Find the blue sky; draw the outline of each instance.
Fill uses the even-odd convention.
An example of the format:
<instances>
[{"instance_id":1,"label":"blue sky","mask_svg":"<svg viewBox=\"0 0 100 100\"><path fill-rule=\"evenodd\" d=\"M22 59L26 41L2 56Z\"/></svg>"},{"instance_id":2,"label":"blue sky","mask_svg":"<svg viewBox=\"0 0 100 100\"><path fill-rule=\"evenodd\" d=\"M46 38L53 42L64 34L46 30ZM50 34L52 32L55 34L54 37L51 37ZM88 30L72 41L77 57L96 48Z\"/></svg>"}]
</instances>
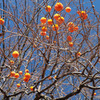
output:
<instances>
[{"instance_id":1,"label":"blue sky","mask_svg":"<svg viewBox=\"0 0 100 100\"><path fill-rule=\"evenodd\" d=\"M94 4L95 8L97 11L98 12L100 13L100 0L95 0Z\"/></svg>"}]
</instances>

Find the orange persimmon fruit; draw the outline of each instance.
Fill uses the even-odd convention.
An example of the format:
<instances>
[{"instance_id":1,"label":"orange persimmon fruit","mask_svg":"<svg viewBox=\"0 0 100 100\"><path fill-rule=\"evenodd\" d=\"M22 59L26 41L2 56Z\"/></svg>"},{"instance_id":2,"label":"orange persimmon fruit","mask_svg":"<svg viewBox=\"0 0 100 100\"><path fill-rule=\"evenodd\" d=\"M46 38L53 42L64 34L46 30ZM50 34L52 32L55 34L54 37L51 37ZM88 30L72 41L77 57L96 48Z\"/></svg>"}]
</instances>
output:
<instances>
[{"instance_id":1,"label":"orange persimmon fruit","mask_svg":"<svg viewBox=\"0 0 100 100\"><path fill-rule=\"evenodd\" d=\"M58 20L58 19L60 16L61 15L57 13L54 15L54 19L57 20Z\"/></svg>"},{"instance_id":2,"label":"orange persimmon fruit","mask_svg":"<svg viewBox=\"0 0 100 100\"><path fill-rule=\"evenodd\" d=\"M47 41L49 38L49 36L47 34L46 37Z\"/></svg>"},{"instance_id":3,"label":"orange persimmon fruit","mask_svg":"<svg viewBox=\"0 0 100 100\"><path fill-rule=\"evenodd\" d=\"M58 77L55 75L54 78L55 79Z\"/></svg>"},{"instance_id":4,"label":"orange persimmon fruit","mask_svg":"<svg viewBox=\"0 0 100 100\"><path fill-rule=\"evenodd\" d=\"M46 23L46 19L47 18L43 17L40 19L41 23L44 23L42 24Z\"/></svg>"},{"instance_id":5,"label":"orange persimmon fruit","mask_svg":"<svg viewBox=\"0 0 100 100\"><path fill-rule=\"evenodd\" d=\"M58 23L61 24L64 22L64 17L59 17L58 19Z\"/></svg>"},{"instance_id":6,"label":"orange persimmon fruit","mask_svg":"<svg viewBox=\"0 0 100 100\"><path fill-rule=\"evenodd\" d=\"M31 85L30 90L33 91L34 86L32 86Z\"/></svg>"},{"instance_id":7,"label":"orange persimmon fruit","mask_svg":"<svg viewBox=\"0 0 100 100\"><path fill-rule=\"evenodd\" d=\"M31 77L30 73L25 73L25 77L29 79Z\"/></svg>"},{"instance_id":8,"label":"orange persimmon fruit","mask_svg":"<svg viewBox=\"0 0 100 100\"><path fill-rule=\"evenodd\" d=\"M59 29L59 28L58 24L54 24L52 27L53 30L55 31Z\"/></svg>"},{"instance_id":9,"label":"orange persimmon fruit","mask_svg":"<svg viewBox=\"0 0 100 100\"><path fill-rule=\"evenodd\" d=\"M47 29L44 25L41 30L44 32L48 31L47 30Z\"/></svg>"},{"instance_id":10,"label":"orange persimmon fruit","mask_svg":"<svg viewBox=\"0 0 100 100\"><path fill-rule=\"evenodd\" d=\"M77 56L80 56L81 54L81 52L79 52L78 51Z\"/></svg>"},{"instance_id":11,"label":"orange persimmon fruit","mask_svg":"<svg viewBox=\"0 0 100 100\"><path fill-rule=\"evenodd\" d=\"M29 78L25 77L24 76L23 81L28 82L29 80Z\"/></svg>"},{"instance_id":12,"label":"orange persimmon fruit","mask_svg":"<svg viewBox=\"0 0 100 100\"><path fill-rule=\"evenodd\" d=\"M85 20L85 18L86 20L88 16L85 11L77 11L77 12L81 18Z\"/></svg>"},{"instance_id":13,"label":"orange persimmon fruit","mask_svg":"<svg viewBox=\"0 0 100 100\"><path fill-rule=\"evenodd\" d=\"M19 52L18 51L14 51L12 54L13 57L16 58L19 56Z\"/></svg>"},{"instance_id":14,"label":"orange persimmon fruit","mask_svg":"<svg viewBox=\"0 0 100 100\"><path fill-rule=\"evenodd\" d=\"M14 64L14 61L12 60L10 60L10 64Z\"/></svg>"},{"instance_id":15,"label":"orange persimmon fruit","mask_svg":"<svg viewBox=\"0 0 100 100\"><path fill-rule=\"evenodd\" d=\"M51 25L53 24L52 19L48 19L48 24Z\"/></svg>"},{"instance_id":16,"label":"orange persimmon fruit","mask_svg":"<svg viewBox=\"0 0 100 100\"><path fill-rule=\"evenodd\" d=\"M19 71L19 74L22 75L24 73L21 71Z\"/></svg>"},{"instance_id":17,"label":"orange persimmon fruit","mask_svg":"<svg viewBox=\"0 0 100 100\"><path fill-rule=\"evenodd\" d=\"M72 41L72 37L70 35L68 36L67 37L67 41Z\"/></svg>"},{"instance_id":18,"label":"orange persimmon fruit","mask_svg":"<svg viewBox=\"0 0 100 100\"><path fill-rule=\"evenodd\" d=\"M96 96L96 93L94 93L94 96Z\"/></svg>"},{"instance_id":19,"label":"orange persimmon fruit","mask_svg":"<svg viewBox=\"0 0 100 100\"><path fill-rule=\"evenodd\" d=\"M10 76L13 77L15 76L15 72L13 71L11 71Z\"/></svg>"},{"instance_id":20,"label":"orange persimmon fruit","mask_svg":"<svg viewBox=\"0 0 100 100\"><path fill-rule=\"evenodd\" d=\"M21 87L20 86L19 82L17 85L17 88Z\"/></svg>"},{"instance_id":21,"label":"orange persimmon fruit","mask_svg":"<svg viewBox=\"0 0 100 100\"><path fill-rule=\"evenodd\" d=\"M13 77L18 78L19 77L19 73L15 73L15 76Z\"/></svg>"},{"instance_id":22,"label":"orange persimmon fruit","mask_svg":"<svg viewBox=\"0 0 100 100\"><path fill-rule=\"evenodd\" d=\"M50 76L47 78L50 80L53 78Z\"/></svg>"},{"instance_id":23,"label":"orange persimmon fruit","mask_svg":"<svg viewBox=\"0 0 100 100\"><path fill-rule=\"evenodd\" d=\"M74 32L74 28L70 27L68 29L69 32Z\"/></svg>"},{"instance_id":24,"label":"orange persimmon fruit","mask_svg":"<svg viewBox=\"0 0 100 100\"><path fill-rule=\"evenodd\" d=\"M68 14L71 10L71 8L70 7L66 7L65 10Z\"/></svg>"},{"instance_id":25,"label":"orange persimmon fruit","mask_svg":"<svg viewBox=\"0 0 100 100\"><path fill-rule=\"evenodd\" d=\"M82 16L85 16L86 14L86 12L84 11L82 11L80 12Z\"/></svg>"},{"instance_id":26,"label":"orange persimmon fruit","mask_svg":"<svg viewBox=\"0 0 100 100\"><path fill-rule=\"evenodd\" d=\"M56 41L54 41L52 42L56 44Z\"/></svg>"},{"instance_id":27,"label":"orange persimmon fruit","mask_svg":"<svg viewBox=\"0 0 100 100\"><path fill-rule=\"evenodd\" d=\"M74 23L73 22L69 22L68 25L68 27L74 27Z\"/></svg>"},{"instance_id":28,"label":"orange persimmon fruit","mask_svg":"<svg viewBox=\"0 0 100 100\"><path fill-rule=\"evenodd\" d=\"M87 19L88 15L86 14L83 18L84 20Z\"/></svg>"},{"instance_id":29,"label":"orange persimmon fruit","mask_svg":"<svg viewBox=\"0 0 100 100\"><path fill-rule=\"evenodd\" d=\"M73 47L73 42L69 42L69 46L72 47Z\"/></svg>"},{"instance_id":30,"label":"orange persimmon fruit","mask_svg":"<svg viewBox=\"0 0 100 100\"><path fill-rule=\"evenodd\" d=\"M78 26L75 26L74 29L76 31L79 29Z\"/></svg>"},{"instance_id":31,"label":"orange persimmon fruit","mask_svg":"<svg viewBox=\"0 0 100 100\"><path fill-rule=\"evenodd\" d=\"M46 32L42 32L41 30L40 34L41 36L45 36L46 34Z\"/></svg>"},{"instance_id":32,"label":"orange persimmon fruit","mask_svg":"<svg viewBox=\"0 0 100 100\"><path fill-rule=\"evenodd\" d=\"M80 11L76 11L78 12L76 13L80 15Z\"/></svg>"},{"instance_id":33,"label":"orange persimmon fruit","mask_svg":"<svg viewBox=\"0 0 100 100\"><path fill-rule=\"evenodd\" d=\"M46 6L45 10L48 12L51 12L51 6L47 5L49 6Z\"/></svg>"},{"instance_id":34,"label":"orange persimmon fruit","mask_svg":"<svg viewBox=\"0 0 100 100\"><path fill-rule=\"evenodd\" d=\"M29 70L27 69L25 69L25 73L29 73Z\"/></svg>"},{"instance_id":35,"label":"orange persimmon fruit","mask_svg":"<svg viewBox=\"0 0 100 100\"><path fill-rule=\"evenodd\" d=\"M3 20L5 19L0 18L0 25L3 25L5 21Z\"/></svg>"},{"instance_id":36,"label":"orange persimmon fruit","mask_svg":"<svg viewBox=\"0 0 100 100\"><path fill-rule=\"evenodd\" d=\"M56 11L62 11L63 9L63 4L59 2L58 1L55 5L55 7L54 7Z\"/></svg>"}]
</instances>

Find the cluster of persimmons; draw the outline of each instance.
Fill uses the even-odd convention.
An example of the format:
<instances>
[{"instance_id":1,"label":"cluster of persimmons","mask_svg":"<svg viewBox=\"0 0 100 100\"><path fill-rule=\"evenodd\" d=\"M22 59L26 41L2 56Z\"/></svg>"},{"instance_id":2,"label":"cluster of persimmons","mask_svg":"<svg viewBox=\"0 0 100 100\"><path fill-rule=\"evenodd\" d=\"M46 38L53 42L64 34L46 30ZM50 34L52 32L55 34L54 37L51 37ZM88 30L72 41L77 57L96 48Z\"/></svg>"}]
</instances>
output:
<instances>
[{"instance_id":1,"label":"cluster of persimmons","mask_svg":"<svg viewBox=\"0 0 100 100\"><path fill-rule=\"evenodd\" d=\"M48 25L52 27L52 30L58 32L59 28L60 25L64 23L65 23L65 21L64 17L59 14L60 11L64 10L63 4L59 2L57 2L54 7L55 11L59 12L55 14L54 13L53 19L47 19L46 17L42 17L40 20L42 24L42 26L40 34L41 36L45 36L46 39L49 40L49 36L47 35L46 34L47 30L48 26L47 28ZM28 82L31 77L31 74L30 74L28 69L25 69L24 76L22 71L17 72L13 71L10 72L10 77L12 77L16 79L19 78L20 75L23 76L23 80L24 82ZM79 31L77 30L79 30L78 26L77 26L72 22L68 22L67 27L69 32ZM84 20L87 19L88 16L86 12L84 11L77 11L78 14L80 18ZM67 36L67 40L68 42L70 47L73 47L72 36L70 35ZM12 55L14 58L18 58L19 56L19 52L17 51L13 51ZM49 13L51 12L52 8L52 7L48 5L47 7L46 5L45 11ZM65 10L68 14L69 13L71 12L71 8L70 7L66 7ZM0 24L3 25L4 23L4 18L3 20L0 16ZM17 85L18 89L21 85L19 82ZM77 56L79 56L82 54L79 52L78 51ZM12 60L9 61L11 62L9 63L14 64L14 61ZM51 77L48 77L48 78L50 81L53 77L49 76ZM32 86L30 88L33 92L33 86ZM58 77L56 76L54 76L54 80L55 79ZM56 22L55 24L53 20L57 21ZM47 23L47 27L46 25Z\"/></svg>"},{"instance_id":2,"label":"cluster of persimmons","mask_svg":"<svg viewBox=\"0 0 100 100\"><path fill-rule=\"evenodd\" d=\"M54 7L55 11L59 12L55 14L54 13L53 19L47 19L46 17L42 17L40 20L42 24L42 26L41 30L40 35L43 36L48 40L49 40L49 36L47 34L46 36L47 29L48 27L46 26L51 26L53 31L57 31L55 32L60 33L58 32L59 30L59 26L64 23L65 23L65 20L63 16L60 16L62 15L58 13L64 9L64 8L62 3L58 2L57 2ZM72 33L72 32L77 31L79 30L78 26L73 23L74 22L68 22L67 26L68 30L68 31ZM77 11L77 13L78 13L80 18L84 20L88 17L87 13L84 11ZM67 35L67 39L69 46L69 47L73 47L72 37L69 35L68 37ZM47 7L46 5L45 11L50 13L52 8L49 4ZM71 8L70 7L66 7L65 10L68 14L69 13L71 12ZM77 55L80 56L81 54L82 53L78 52ZM54 23L54 19L56 22L57 23ZM56 41L53 42L56 43Z\"/></svg>"},{"instance_id":3,"label":"cluster of persimmons","mask_svg":"<svg viewBox=\"0 0 100 100\"><path fill-rule=\"evenodd\" d=\"M18 77L24 73L22 71L19 71L18 73L14 71L11 71L10 73L10 77L17 78L15 79L20 78ZM25 72L23 79L24 82L28 82L31 77L31 74L30 74L28 69L26 69ZM19 52L18 51L14 51L12 54L12 55L14 58L18 58L19 56ZM4 19L0 17L0 25L3 25L5 21L4 20ZM12 60L10 60L10 64L14 64L14 61ZM17 85L18 88L21 86L19 82ZM33 90L33 86L31 86L30 89Z\"/></svg>"},{"instance_id":4,"label":"cluster of persimmons","mask_svg":"<svg viewBox=\"0 0 100 100\"><path fill-rule=\"evenodd\" d=\"M28 69L25 69L25 71L23 79L24 82L28 82L31 77L31 74L30 74ZM17 78L15 79L19 78L20 74L22 77L23 72L21 71L20 71L16 73L15 71L11 71L10 73L10 77ZM19 54L19 52L18 51L14 51L12 54L12 55L14 58L18 58ZM12 60L9 61L11 62L9 63L14 64L14 61ZM17 85L18 88L21 86L19 82ZM30 89L33 90L33 86L31 86Z\"/></svg>"},{"instance_id":5,"label":"cluster of persimmons","mask_svg":"<svg viewBox=\"0 0 100 100\"><path fill-rule=\"evenodd\" d=\"M47 19L46 17L42 17L40 20L42 24L42 26L40 34L41 36L45 36L46 39L49 40L49 36L47 34L46 36L47 29L48 27L46 26L51 26L53 31L57 31L55 32L60 33L58 32L59 30L59 26L65 22L65 21L64 17L60 15L59 12L63 10L64 8L62 3L59 2L55 4L54 8L58 13L54 14L53 19ZM72 32L80 30L79 29L79 27L72 22L68 22L67 26L68 30L68 31L72 33ZM86 12L84 11L77 11L77 14L79 14L79 17L83 20L87 19L88 16ZM68 44L69 42L69 47L73 47L72 37L73 36L69 35L67 37ZM50 13L52 8L51 7L49 4L47 7L46 5L45 11ZM71 12L71 8L70 7L66 7L65 10L68 14L69 13ZM57 78L56 74L54 77L49 76L48 79L50 80L54 78L55 80ZM78 58L81 54L81 52L78 52L77 54ZM54 19L56 22L57 23L54 23ZM55 41L54 41L55 43L57 42Z\"/></svg>"}]
</instances>

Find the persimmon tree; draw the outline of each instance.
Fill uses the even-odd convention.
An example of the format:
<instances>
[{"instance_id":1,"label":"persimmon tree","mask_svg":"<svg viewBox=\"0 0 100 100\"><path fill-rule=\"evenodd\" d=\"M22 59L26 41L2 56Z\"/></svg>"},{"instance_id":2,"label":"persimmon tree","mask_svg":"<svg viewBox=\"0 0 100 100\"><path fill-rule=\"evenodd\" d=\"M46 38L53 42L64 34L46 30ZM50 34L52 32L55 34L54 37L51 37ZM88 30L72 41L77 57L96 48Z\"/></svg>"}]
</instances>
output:
<instances>
[{"instance_id":1,"label":"persimmon tree","mask_svg":"<svg viewBox=\"0 0 100 100\"><path fill-rule=\"evenodd\" d=\"M24 1L16 0L2 0L0 8L0 32L1 30L0 37L0 95L0 99L5 100L28 100L26 99L33 100L77 100L82 99L91 100L99 98L100 88L100 70L99 72L100 66L100 17L99 12L96 11L95 6L93 0L87 0L89 1L81 0L22 0Z\"/></svg>"}]
</instances>

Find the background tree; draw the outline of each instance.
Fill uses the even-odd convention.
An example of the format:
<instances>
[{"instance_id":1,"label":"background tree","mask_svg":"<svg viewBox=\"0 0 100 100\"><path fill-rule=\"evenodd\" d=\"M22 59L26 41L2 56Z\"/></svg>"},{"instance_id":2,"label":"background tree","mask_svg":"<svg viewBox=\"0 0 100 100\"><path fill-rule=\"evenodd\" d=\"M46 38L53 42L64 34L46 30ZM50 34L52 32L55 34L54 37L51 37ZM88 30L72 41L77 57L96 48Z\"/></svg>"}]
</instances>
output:
<instances>
[{"instance_id":1,"label":"background tree","mask_svg":"<svg viewBox=\"0 0 100 100\"><path fill-rule=\"evenodd\" d=\"M99 72L100 63L100 14L96 11L93 0L84 1L86 0L27 0L0 0L0 12L1 16L0 21L0 32L1 30L0 37L0 73L0 99L5 100L22 100L26 99L35 100L67 100L65 99L73 100L77 100L81 99L86 100L100 99L99 95L100 91L100 70Z\"/></svg>"}]
</instances>

